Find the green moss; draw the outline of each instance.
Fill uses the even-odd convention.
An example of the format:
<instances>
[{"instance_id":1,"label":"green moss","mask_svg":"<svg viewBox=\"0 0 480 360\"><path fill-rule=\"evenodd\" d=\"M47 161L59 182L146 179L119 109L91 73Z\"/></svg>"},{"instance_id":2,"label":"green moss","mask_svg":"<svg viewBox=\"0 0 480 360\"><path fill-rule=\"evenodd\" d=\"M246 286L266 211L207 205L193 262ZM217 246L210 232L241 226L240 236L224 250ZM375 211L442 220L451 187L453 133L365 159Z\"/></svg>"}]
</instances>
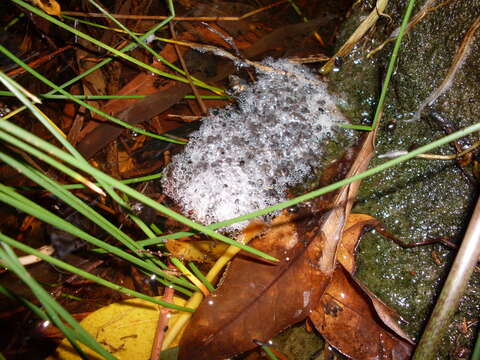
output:
<instances>
[{"instance_id":1,"label":"green moss","mask_svg":"<svg viewBox=\"0 0 480 360\"><path fill-rule=\"evenodd\" d=\"M316 332L307 332L303 323L292 327L288 329L274 339L274 347L286 355L288 359L305 360L309 360L324 347L324 341L318 336Z\"/></svg>"}]
</instances>

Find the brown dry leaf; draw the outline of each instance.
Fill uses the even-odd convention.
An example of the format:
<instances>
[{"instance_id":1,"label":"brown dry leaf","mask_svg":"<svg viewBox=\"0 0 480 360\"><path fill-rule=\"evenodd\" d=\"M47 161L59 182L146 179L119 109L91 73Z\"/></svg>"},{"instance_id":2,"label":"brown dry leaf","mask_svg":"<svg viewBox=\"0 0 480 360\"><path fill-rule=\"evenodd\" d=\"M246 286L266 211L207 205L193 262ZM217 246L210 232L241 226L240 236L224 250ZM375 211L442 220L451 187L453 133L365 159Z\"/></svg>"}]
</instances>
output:
<instances>
[{"instance_id":1,"label":"brown dry leaf","mask_svg":"<svg viewBox=\"0 0 480 360\"><path fill-rule=\"evenodd\" d=\"M47 13L47 14L55 16L60 16L61 11L61 7L60 6L57 2L56 0L32 0L32 3Z\"/></svg>"},{"instance_id":2,"label":"brown dry leaf","mask_svg":"<svg viewBox=\"0 0 480 360\"><path fill-rule=\"evenodd\" d=\"M395 321L398 317L394 311L390 309L365 288L353 279L350 274L355 271L354 251L365 226L377 226L379 221L367 215L351 215L350 212L361 182L357 181L341 189L334 202L334 208L327 216L321 231L330 239L326 243L328 247L320 260L320 267L326 272L334 271L333 277L318 306L309 317L327 341L341 352L355 359L404 359L409 358L412 348L411 341ZM376 131L372 131L367 136L359 153L347 176L350 177L365 171L374 152L374 142ZM342 242L338 241L340 226L342 230ZM346 267L336 265L338 261ZM331 256L334 250L336 255Z\"/></svg>"},{"instance_id":3,"label":"brown dry leaf","mask_svg":"<svg viewBox=\"0 0 480 360\"><path fill-rule=\"evenodd\" d=\"M356 271L354 252L362 235L369 227L373 227L379 224L379 221L369 215L361 214L350 214L347 220L340 244L337 251L337 259L343 266L348 271L352 274Z\"/></svg>"},{"instance_id":4,"label":"brown dry leaf","mask_svg":"<svg viewBox=\"0 0 480 360\"><path fill-rule=\"evenodd\" d=\"M342 239L337 252L337 260L343 267L347 271L352 275L351 280L356 282L357 286L361 288L364 296L368 297L375 310L377 315L385 325L391 329L394 333L408 342L413 344L409 337L398 324L400 317L394 310L390 308L380 300L364 285L353 277L356 270L356 265L354 256L355 250L361 237L365 231L380 224L378 220L368 215L362 214L350 214L346 224Z\"/></svg>"},{"instance_id":5,"label":"brown dry leaf","mask_svg":"<svg viewBox=\"0 0 480 360\"><path fill-rule=\"evenodd\" d=\"M129 152L125 151L118 151L118 165L119 169L118 169L121 174L124 174L130 171L131 171L137 167L137 165L134 158L133 158Z\"/></svg>"},{"instance_id":6,"label":"brown dry leaf","mask_svg":"<svg viewBox=\"0 0 480 360\"><path fill-rule=\"evenodd\" d=\"M373 294L366 286L356 279L357 278L351 277L362 290L364 295L368 297L376 312L381 321L397 335L409 343L413 345L414 344L408 335L403 330L399 325L399 321L403 321L397 312L390 308Z\"/></svg>"},{"instance_id":7,"label":"brown dry leaf","mask_svg":"<svg viewBox=\"0 0 480 360\"><path fill-rule=\"evenodd\" d=\"M289 303L300 293L308 298L312 295L303 286L304 278L296 278L297 282L286 286L284 295L273 296L273 293L260 300L264 304L246 305L245 299L256 294L257 281L251 274L259 274L261 263L246 258L241 261L234 260L230 270L222 281L224 285L213 295L209 296L194 316L195 327L190 326L181 342L180 359L220 359L246 350L241 346L255 348L254 339L264 341L270 339L261 332L269 327L272 322L278 323L292 310ZM330 344L346 355L356 359L406 359L410 356L413 343L397 324L398 315L379 300L350 275L342 265L337 265L331 282L327 276L321 286L328 281L328 286L311 312L307 314L320 332ZM358 214L351 214L347 220L339 250L342 255L340 262L355 266L353 253L358 242L365 229L377 225L378 221L368 215ZM280 238L284 250L298 246L298 238L292 222L295 215L285 214L275 220L270 229L258 242L265 244ZM298 322L296 315L303 316L302 307L298 306L296 313L290 313L290 324ZM213 334L210 328L216 324L218 327ZM243 272L242 281L238 281L239 272ZM243 311L254 312L246 317ZM260 309L249 309L248 306L256 307ZM297 291L292 291L292 287L298 287ZM233 287L231 281L236 281Z\"/></svg>"},{"instance_id":8,"label":"brown dry leaf","mask_svg":"<svg viewBox=\"0 0 480 360\"><path fill-rule=\"evenodd\" d=\"M294 214L284 213L276 218L265 235L254 240L251 245L280 259L280 264L272 265L241 254L232 262L217 291L206 298L194 314L182 340L178 359L222 359L257 347L253 340L267 341L274 335L290 325L306 318L310 310L318 301L328 283L329 277L320 272L317 266L312 266L321 254L321 247L313 240L308 247L299 239L293 220Z\"/></svg>"},{"instance_id":9,"label":"brown dry leaf","mask_svg":"<svg viewBox=\"0 0 480 360\"><path fill-rule=\"evenodd\" d=\"M337 261L336 256L341 237L343 233L345 222L349 215L357 194L361 181L356 181L341 188L333 202L332 208L321 223L320 234L325 240L325 244L319 262L320 269L325 273L330 274L334 271ZM373 156L375 148L374 142L376 135L376 129L367 134L346 177L352 177L366 170L370 161Z\"/></svg>"},{"instance_id":10,"label":"brown dry leaf","mask_svg":"<svg viewBox=\"0 0 480 360\"><path fill-rule=\"evenodd\" d=\"M174 256L183 260L213 264L226 250L228 248L227 244L210 241L184 241L171 239L166 242L166 247Z\"/></svg>"},{"instance_id":11,"label":"brown dry leaf","mask_svg":"<svg viewBox=\"0 0 480 360\"><path fill-rule=\"evenodd\" d=\"M413 348L412 344L391 332L380 319L373 304L368 296L358 284L342 266L338 264L330 283L315 310L309 315L312 322L328 343L344 354L351 358L359 360L392 360L409 359Z\"/></svg>"},{"instance_id":12,"label":"brown dry leaf","mask_svg":"<svg viewBox=\"0 0 480 360\"><path fill-rule=\"evenodd\" d=\"M94 54L97 46L84 39L79 38L78 43L82 46L75 49L75 55L79 70L82 73L88 71L89 69L97 64L97 59L93 58L92 54ZM100 71L95 71L89 74L82 79L83 95L89 96L92 95L100 95L106 93L106 79L103 71L99 70ZM93 107L98 107L98 101L86 100L86 103ZM91 115L95 117L97 113L90 111Z\"/></svg>"}]
</instances>

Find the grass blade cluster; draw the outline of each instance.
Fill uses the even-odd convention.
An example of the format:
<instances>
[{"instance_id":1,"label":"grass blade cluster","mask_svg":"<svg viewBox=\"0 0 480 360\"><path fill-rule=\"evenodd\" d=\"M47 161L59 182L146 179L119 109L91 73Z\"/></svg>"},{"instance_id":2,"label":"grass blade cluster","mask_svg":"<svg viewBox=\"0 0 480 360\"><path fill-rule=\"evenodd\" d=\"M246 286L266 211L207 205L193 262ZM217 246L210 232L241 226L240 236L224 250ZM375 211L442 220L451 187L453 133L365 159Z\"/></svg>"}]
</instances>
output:
<instances>
[{"instance_id":1,"label":"grass blade cluster","mask_svg":"<svg viewBox=\"0 0 480 360\"><path fill-rule=\"evenodd\" d=\"M175 212L116 180L90 165L86 162L79 162L76 158L53 145L9 122L3 121L0 124L0 129L7 133L0 133L0 138L7 142L18 145L24 142L23 146L23 150L40 159L48 162L53 166L57 167L60 171L66 171L64 166L59 165L59 162L53 159L50 155L51 154L72 166L78 168L94 177L101 182L105 183L107 188L111 187L116 189L152 208L190 227L207 235L231 245L237 246L242 249L271 261L276 261L276 259L255 249L237 242L225 236L215 232L205 226L199 224ZM28 143L34 146L27 146ZM25 98L22 100L28 102Z\"/></svg>"},{"instance_id":2,"label":"grass blade cluster","mask_svg":"<svg viewBox=\"0 0 480 360\"><path fill-rule=\"evenodd\" d=\"M180 306L151 297L138 292L110 282L71 265L65 262L43 253L5 235L0 233L0 241L31 255L36 256L52 264L53 265L96 283L127 295L143 299L150 302L169 308L185 312L193 312L193 310L185 307ZM26 303L32 310L35 305ZM38 314L38 309L33 311ZM14 296L11 293L9 297ZM21 301L25 303L26 299Z\"/></svg>"},{"instance_id":3,"label":"grass blade cluster","mask_svg":"<svg viewBox=\"0 0 480 360\"><path fill-rule=\"evenodd\" d=\"M72 95L60 87L56 85L48 79L39 73L22 61L2 45L0 45L0 52L2 53L41 81L62 94L67 98L101 116L111 121L116 124L135 132L154 138L178 144L185 144L185 142L163 136L146 131L138 127L133 126L128 123L110 115L100 110L86 102Z\"/></svg>"},{"instance_id":4,"label":"grass blade cluster","mask_svg":"<svg viewBox=\"0 0 480 360\"><path fill-rule=\"evenodd\" d=\"M75 35L88 41L108 51L113 54L122 58L154 74L156 74L169 79L179 81L184 83L188 83L187 79L160 70L150 65L144 63L127 54L99 41L91 36L80 31L70 26L47 14L35 7L21 0L11 0L11 1L46 20L70 32ZM197 83L194 85L205 88L221 95L223 95L223 90L201 83ZM146 38L140 38L143 42ZM136 46L135 42L132 47Z\"/></svg>"},{"instance_id":5,"label":"grass blade cluster","mask_svg":"<svg viewBox=\"0 0 480 360\"><path fill-rule=\"evenodd\" d=\"M37 283L20 263L17 257L11 248L6 242L2 241L0 252L0 258L4 266L16 275L28 286L45 310L46 315L54 325L58 327L67 338L79 354L86 358L86 356L79 346L78 342L82 343L106 359L112 360L116 359L95 340L90 334L86 332L66 310L61 306Z\"/></svg>"}]
</instances>

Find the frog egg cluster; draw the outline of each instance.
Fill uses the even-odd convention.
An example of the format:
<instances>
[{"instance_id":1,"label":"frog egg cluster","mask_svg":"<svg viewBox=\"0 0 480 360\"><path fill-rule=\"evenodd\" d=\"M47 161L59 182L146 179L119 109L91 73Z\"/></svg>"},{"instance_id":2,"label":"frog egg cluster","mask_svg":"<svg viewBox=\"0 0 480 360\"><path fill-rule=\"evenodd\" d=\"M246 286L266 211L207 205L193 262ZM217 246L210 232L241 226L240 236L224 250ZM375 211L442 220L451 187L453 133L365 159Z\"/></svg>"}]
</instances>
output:
<instances>
[{"instance_id":1,"label":"frog egg cluster","mask_svg":"<svg viewBox=\"0 0 480 360\"><path fill-rule=\"evenodd\" d=\"M318 80L308 68L282 60L269 59L262 63L276 70L258 72L258 80L236 96L237 104L218 110L214 110L203 120L200 129L193 133L183 152L175 156L165 170L162 182L165 194L172 198L189 217L205 225L233 218L277 203L286 199L286 190L302 181L320 164L322 145L336 123L345 122L345 118L336 107L335 98L327 92L326 84ZM247 223L238 223L222 230L232 233L241 230Z\"/></svg>"}]
</instances>

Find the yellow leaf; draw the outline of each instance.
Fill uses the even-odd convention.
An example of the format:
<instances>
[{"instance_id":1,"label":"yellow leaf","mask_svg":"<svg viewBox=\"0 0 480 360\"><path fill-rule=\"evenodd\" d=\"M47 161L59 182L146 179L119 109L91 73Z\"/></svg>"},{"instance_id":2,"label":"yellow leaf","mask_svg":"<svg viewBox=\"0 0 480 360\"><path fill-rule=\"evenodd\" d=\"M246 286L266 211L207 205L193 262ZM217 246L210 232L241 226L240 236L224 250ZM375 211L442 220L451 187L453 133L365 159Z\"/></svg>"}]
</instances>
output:
<instances>
[{"instance_id":1,"label":"yellow leaf","mask_svg":"<svg viewBox=\"0 0 480 360\"><path fill-rule=\"evenodd\" d=\"M40 8L47 13L47 14L56 16L60 16L61 10L61 8L57 1L53 0L33 0L33 4Z\"/></svg>"},{"instance_id":2,"label":"yellow leaf","mask_svg":"<svg viewBox=\"0 0 480 360\"><path fill-rule=\"evenodd\" d=\"M171 239L167 241L166 246L169 251L178 258L190 261L213 264L225 251L229 245L212 241L183 241Z\"/></svg>"},{"instance_id":3,"label":"yellow leaf","mask_svg":"<svg viewBox=\"0 0 480 360\"><path fill-rule=\"evenodd\" d=\"M80 322L81 326L87 331L108 351L117 358L121 360L149 359L158 319L159 315L160 306L141 299L131 299L121 302L108 305L92 313ZM55 354L48 358L48 360L77 360L82 359L76 353L67 339L64 339L57 349ZM103 359L91 350L82 345L81 346L90 360L98 360ZM174 297L174 301L176 305L184 306L185 300L178 297ZM172 310L173 315L169 320L169 326L178 316L178 312ZM182 334L179 334L176 340L169 346L174 347L178 345L178 340Z\"/></svg>"}]
</instances>

